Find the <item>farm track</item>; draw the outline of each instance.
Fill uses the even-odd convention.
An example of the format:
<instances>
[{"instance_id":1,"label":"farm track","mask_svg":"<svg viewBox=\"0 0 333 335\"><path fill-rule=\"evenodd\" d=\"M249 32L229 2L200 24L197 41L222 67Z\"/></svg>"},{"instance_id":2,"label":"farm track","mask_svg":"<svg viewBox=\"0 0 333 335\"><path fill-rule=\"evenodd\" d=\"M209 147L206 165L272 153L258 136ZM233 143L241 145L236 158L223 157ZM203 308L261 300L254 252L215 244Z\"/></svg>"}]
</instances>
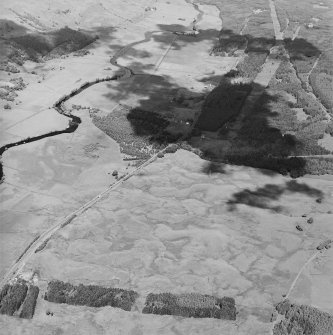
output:
<instances>
[{"instance_id":1,"label":"farm track","mask_svg":"<svg viewBox=\"0 0 333 335\"><path fill-rule=\"evenodd\" d=\"M253 87L251 91L245 99L245 100L238 116L235 120L230 127L229 134L230 138L232 139L236 137L238 132L241 128L244 120L249 114L252 111L255 104L261 96L278 69L282 61L274 57L274 45L270 50L270 52L262 66L260 72L257 74L252 83ZM277 15L274 0L268 0L271 12L271 16L275 35L275 40L280 41L284 39L283 35ZM243 31L246 27L247 23L250 18L250 15L245 21L244 25L240 33L242 36Z\"/></svg>"},{"instance_id":2,"label":"farm track","mask_svg":"<svg viewBox=\"0 0 333 335\"><path fill-rule=\"evenodd\" d=\"M283 300L287 300L289 297L292 291L296 285L299 278L305 269L305 268L322 252L318 250L310 256L304 263L296 275L287 292ZM274 335L274 328L276 324L283 320L284 320L284 316L278 314L276 320L272 321L271 335Z\"/></svg>"},{"instance_id":3,"label":"farm track","mask_svg":"<svg viewBox=\"0 0 333 335\"><path fill-rule=\"evenodd\" d=\"M159 154L165 151L160 150L134 170L122 176L113 184L80 207L63 218L50 228L41 234L29 245L19 258L6 272L0 283L0 288L12 280L18 275L25 265L30 257L40 250L43 245L47 243L56 232L70 223L79 216L116 188L122 185L125 181L156 160ZM4 146L0 148L0 159L3 152L12 147L36 141L46 137L54 136L62 133L75 132L82 120L78 117L67 113L63 106L64 102L77 95L86 89L101 82L118 80L123 79L128 79L135 75L132 69L118 64L117 59L126 53L127 50L135 45L147 42L152 38L153 34L162 31L155 30L145 33L144 39L126 45L115 53L110 59L110 63L123 71L122 75L115 76L102 79L98 79L84 84L67 95L58 100L53 107L61 114L70 118L72 121L65 130L57 131L15 142ZM172 40L172 41L166 52L165 51L158 62L158 66L162 63L167 53L171 48L177 37ZM196 23L201 20L203 13L199 11L198 6L190 2L198 12ZM2 170L2 166L0 161L0 184L3 177ZM155 71L159 68L155 66Z\"/></svg>"},{"instance_id":4,"label":"farm track","mask_svg":"<svg viewBox=\"0 0 333 335\"><path fill-rule=\"evenodd\" d=\"M249 114L252 111L255 104L261 96L271 80L275 74L277 70L280 65L281 61L268 56L265 61L260 72L256 76L252 83L253 88L249 94L246 98L240 111L239 115L230 128L230 137L234 139L237 135L237 133L241 128L244 120Z\"/></svg>"},{"instance_id":5,"label":"farm track","mask_svg":"<svg viewBox=\"0 0 333 335\"><path fill-rule=\"evenodd\" d=\"M92 199L59 221L53 226L40 235L36 241L30 245L30 247L22 254L20 258L6 273L4 277L0 283L0 287L2 287L9 281L17 276L19 272L23 269L27 261L37 250L43 243L48 241L58 230L68 224L98 202L100 200L107 195L113 190L122 185L125 181L156 160L158 153L157 153L131 172L124 175L116 182L112 184L105 190L97 195Z\"/></svg>"},{"instance_id":6,"label":"farm track","mask_svg":"<svg viewBox=\"0 0 333 335\"><path fill-rule=\"evenodd\" d=\"M311 254L297 273L286 294L284 297L284 300L288 299L292 291L296 285L299 278L305 269L321 252L317 249L312 255ZM276 40L284 40L284 34L285 33L281 32L280 24L277 17L275 5L274 0L268 0L270 5L272 22L273 22L274 29ZM333 158L332 153L327 155L315 155L293 156L289 156L286 158L295 158L293 157L302 158ZM278 315L272 323L270 335L274 335L274 329L275 325L284 319L284 316ZM299 25L293 35L292 40L296 39L298 35L300 30L300 26ZM320 56L319 56L311 70L308 75L308 79L310 77L311 73L317 65L319 60ZM297 76L297 72L289 58L290 65L291 64L296 72ZM322 104L320 103L324 111L326 111ZM311 92L306 92L313 94L311 88ZM308 81L308 88L310 85ZM273 307L275 311L275 306L273 306ZM314 99L318 100L317 98Z\"/></svg>"},{"instance_id":7,"label":"farm track","mask_svg":"<svg viewBox=\"0 0 333 335\"><path fill-rule=\"evenodd\" d=\"M277 14L274 0L268 0L269 3L271 16L276 40L283 40L284 38L283 33L281 30L280 22L279 22Z\"/></svg>"}]
</instances>

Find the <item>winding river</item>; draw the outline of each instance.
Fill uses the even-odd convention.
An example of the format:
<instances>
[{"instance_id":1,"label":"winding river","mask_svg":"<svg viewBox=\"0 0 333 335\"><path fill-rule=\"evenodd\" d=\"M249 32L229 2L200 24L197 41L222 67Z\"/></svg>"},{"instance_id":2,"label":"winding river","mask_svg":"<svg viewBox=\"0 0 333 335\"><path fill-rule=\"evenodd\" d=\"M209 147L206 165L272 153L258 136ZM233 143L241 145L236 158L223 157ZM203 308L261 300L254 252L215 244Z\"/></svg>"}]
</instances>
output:
<instances>
[{"instance_id":1,"label":"winding river","mask_svg":"<svg viewBox=\"0 0 333 335\"><path fill-rule=\"evenodd\" d=\"M127 79L135 75L132 69L117 63L118 58L124 55L128 49L136 45L150 41L154 33L175 33L174 31L158 30L146 32L143 39L126 45L115 53L110 59L110 63L120 69L120 73L113 76L100 79L85 83L75 90L59 99L52 107L59 113L69 118L70 118L68 127L62 130L51 131L51 132L45 134L27 138L16 142L10 143L0 147L0 185L4 177L2 161L2 154L7 150L13 147L37 141L45 138L67 133L73 133L79 126L81 122L81 118L71 114L66 111L63 105L64 102L79 94L84 90L96 84L107 81L114 81L122 79ZM196 18L192 24L192 28L195 29L196 25L202 19L203 13L199 8L198 5L192 3L187 0L186 2L192 5L198 13Z\"/></svg>"},{"instance_id":2,"label":"winding river","mask_svg":"<svg viewBox=\"0 0 333 335\"><path fill-rule=\"evenodd\" d=\"M115 66L121 69L121 73L113 76L95 80L90 82L86 82L77 89L73 90L70 94L64 96L57 101L52 107L59 113L69 118L70 118L68 127L62 130L51 131L51 132L45 134L27 138L16 142L10 143L0 147L0 184L3 179L4 175L2 161L1 162L2 155L5 151L13 147L33 142L40 140L44 138L51 137L62 134L67 133L73 133L78 127L81 122L81 118L77 116L67 113L62 103L79 94L84 90L96 84L107 81L111 81L118 80L123 78L125 79L129 78L134 75L132 70L124 66L117 64L117 59L130 47L135 44L142 43L151 38L151 34L148 34L144 40L127 45L121 49L110 59L110 63Z\"/></svg>"}]
</instances>

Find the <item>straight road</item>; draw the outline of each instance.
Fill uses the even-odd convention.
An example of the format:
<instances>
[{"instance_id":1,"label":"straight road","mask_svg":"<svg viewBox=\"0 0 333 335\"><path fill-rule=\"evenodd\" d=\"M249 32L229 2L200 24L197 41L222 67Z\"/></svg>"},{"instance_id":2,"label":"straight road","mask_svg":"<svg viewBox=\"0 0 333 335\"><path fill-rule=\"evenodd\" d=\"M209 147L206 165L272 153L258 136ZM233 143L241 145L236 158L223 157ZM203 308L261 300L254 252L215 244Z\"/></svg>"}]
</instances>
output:
<instances>
[{"instance_id":1,"label":"straight road","mask_svg":"<svg viewBox=\"0 0 333 335\"><path fill-rule=\"evenodd\" d=\"M162 149L159 153L157 153L143 163L134 170L122 176L119 180L112 184L105 190L94 197L83 205L60 220L53 226L40 235L38 239L26 250L19 260L14 263L7 271L0 283L0 289L7 283L16 277L23 268L28 260L36 251L43 243L47 243L48 240L60 229L85 212L87 210L93 206L105 196L107 196L110 192L118 187L131 177L138 173L141 170L153 162L157 159L158 154L164 152Z\"/></svg>"}]
</instances>

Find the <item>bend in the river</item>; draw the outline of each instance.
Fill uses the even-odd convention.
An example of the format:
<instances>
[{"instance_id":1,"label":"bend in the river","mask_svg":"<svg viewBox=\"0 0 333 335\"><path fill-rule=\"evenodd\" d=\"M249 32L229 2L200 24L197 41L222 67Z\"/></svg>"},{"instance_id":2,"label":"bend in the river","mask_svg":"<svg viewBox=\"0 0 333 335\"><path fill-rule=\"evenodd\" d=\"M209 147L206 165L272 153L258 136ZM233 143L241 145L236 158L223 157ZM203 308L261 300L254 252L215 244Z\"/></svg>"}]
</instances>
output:
<instances>
[{"instance_id":1,"label":"bend in the river","mask_svg":"<svg viewBox=\"0 0 333 335\"><path fill-rule=\"evenodd\" d=\"M166 32L167 31L156 30L145 32L145 38L141 40L127 44L116 52L110 59L110 63L121 70L120 74L117 74L112 77L108 76L104 78L85 83L78 88L73 90L68 94L62 97L54 103L53 108L66 117L70 118L68 127L62 130L51 131L45 134L31 137L15 142L7 144L1 147L0 148L0 185L4 177L2 161L1 162L2 155L5 151L13 147L37 141L45 138L67 133L71 133L76 130L81 122L81 118L66 112L63 103L75 96L79 94L84 90L92 86L101 82L118 80L121 79L127 79L135 75L132 69L117 63L118 58L122 56L128 49L136 45L150 41L154 33ZM199 9L197 5L190 2L198 13L197 18L193 22L193 28L195 28L195 24L202 20L203 12Z\"/></svg>"}]
</instances>

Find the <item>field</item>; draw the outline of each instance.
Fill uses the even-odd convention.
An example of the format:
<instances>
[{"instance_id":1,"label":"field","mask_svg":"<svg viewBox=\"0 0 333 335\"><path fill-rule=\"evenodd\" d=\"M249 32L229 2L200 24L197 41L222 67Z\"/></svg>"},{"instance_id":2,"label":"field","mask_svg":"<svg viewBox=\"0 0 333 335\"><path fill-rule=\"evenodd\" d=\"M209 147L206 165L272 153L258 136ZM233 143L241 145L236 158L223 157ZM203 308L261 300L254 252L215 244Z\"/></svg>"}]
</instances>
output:
<instances>
[{"instance_id":1,"label":"field","mask_svg":"<svg viewBox=\"0 0 333 335\"><path fill-rule=\"evenodd\" d=\"M269 16L268 2L252 2L242 6L242 11L247 11L248 15L243 14L240 18L229 15L235 8L236 4L226 1L219 2L207 1L220 7L223 22L228 24L221 31L218 43L213 51L219 58L228 55L237 56L244 54L244 58L239 62L236 69L222 79L218 87L209 94L206 98L192 137L189 142L192 146L201 150L204 156L224 162L266 168L282 173L288 173L293 177L305 174L331 174L333 170L332 163L332 150L330 130L331 112L329 93L332 89L330 74L331 54L328 48L331 44L329 15L323 12L327 9L324 5L315 7L315 15L310 6L301 9L293 4L282 1L275 1L278 21L274 24ZM237 104L242 100L240 86L242 84L251 88L252 92L246 95L241 109ZM274 35L278 29L280 24L283 41L275 42ZM310 22L316 22L314 29L307 27ZM228 98L218 94L219 88ZM294 162L289 159L292 157L299 157Z\"/></svg>"},{"instance_id":2,"label":"field","mask_svg":"<svg viewBox=\"0 0 333 335\"><path fill-rule=\"evenodd\" d=\"M36 254L26 266L27 274L37 270L42 297L49 281L56 279L75 284L110 286L137 291L139 296L131 312L122 312L109 309L97 309L96 314L90 309L58 305L39 300L31 327L46 323L50 327L60 327L71 332L68 313L81 320L86 319L84 329L91 329L96 319L102 317L101 325L134 329L139 323L144 331L156 331L165 322L165 333L172 333L174 328L188 334L194 324L198 332L235 331L236 324L240 323L239 334L265 334L271 326L270 319L273 307L288 290L297 273L305 262L316 250L316 246L331 233L329 212L332 206L332 181L307 178L292 181L288 178L277 175L273 176L260 170L216 164L214 169L194 154L179 149L175 154L169 154L127 181L124 185L62 230L51 239L44 250ZM215 322L210 319L203 319L195 323L156 315L153 324L150 316L141 314L146 296L150 293L170 292L174 294L191 293L209 294L218 297L229 296L234 298L238 314L236 323ZM292 292L291 298L306 304L314 305L324 311L332 313L330 298L326 293L330 288L329 279L333 271L330 260L332 248L324 254L318 254L315 261L306 268ZM52 311L55 316L51 319L44 316L46 311ZM303 233L297 230L295 225L302 225ZM53 322L63 317L62 325ZM306 223L310 217L314 218L312 224Z\"/></svg>"},{"instance_id":3,"label":"field","mask_svg":"<svg viewBox=\"0 0 333 335\"><path fill-rule=\"evenodd\" d=\"M0 17L0 44L4 46L0 66L0 146L16 142L20 144L3 150L1 159L4 177L0 184L0 222L1 261L0 326L8 334L107 334L111 331L118 334L240 334L249 335L284 334L288 327L295 332L307 326L319 329L313 315L331 327L332 303L332 277L333 139L331 85L331 3L293 3L282 0L201 0L197 3L182 0L104 1L97 3L76 0L52 2L14 0L3 5ZM71 124L68 114L81 119L76 130L24 144L19 141L65 129ZM55 107L55 102L79 89L78 93Z\"/></svg>"}]
</instances>

